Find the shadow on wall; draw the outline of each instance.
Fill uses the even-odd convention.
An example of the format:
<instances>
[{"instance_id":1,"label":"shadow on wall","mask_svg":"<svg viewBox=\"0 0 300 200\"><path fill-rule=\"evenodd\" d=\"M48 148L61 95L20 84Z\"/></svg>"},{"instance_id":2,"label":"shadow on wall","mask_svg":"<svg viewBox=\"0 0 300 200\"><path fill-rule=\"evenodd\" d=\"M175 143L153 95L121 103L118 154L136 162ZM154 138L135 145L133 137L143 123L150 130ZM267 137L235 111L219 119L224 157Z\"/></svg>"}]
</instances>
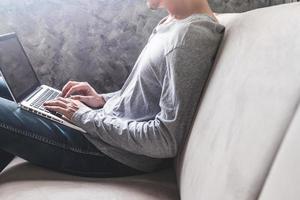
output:
<instances>
[{"instance_id":1,"label":"shadow on wall","mask_svg":"<svg viewBox=\"0 0 300 200\"><path fill-rule=\"evenodd\" d=\"M166 13L159 11L153 12L146 7L146 0L31 0L0 0L0 34L11 32L16 32L19 36L22 43L42 83L50 85L57 88L61 88L69 79L81 81L87 81L92 85L100 92L106 92L118 90L123 84L130 72L138 56L145 44L154 27L158 22ZM272 2L279 3L279 0L270 1L268 0L209 0L215 12L237 12L251 8L267 6Z\"/></svg>"}]
</instances>

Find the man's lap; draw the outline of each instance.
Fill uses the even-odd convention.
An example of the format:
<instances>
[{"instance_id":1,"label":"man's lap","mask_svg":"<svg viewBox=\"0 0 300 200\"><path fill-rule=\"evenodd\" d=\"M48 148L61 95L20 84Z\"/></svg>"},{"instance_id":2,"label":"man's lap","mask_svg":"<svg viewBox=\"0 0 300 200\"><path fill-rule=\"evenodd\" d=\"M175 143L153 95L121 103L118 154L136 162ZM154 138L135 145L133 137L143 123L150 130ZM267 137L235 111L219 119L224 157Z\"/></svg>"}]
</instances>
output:
<instances>
[{"instance_id":1,"label":"man's lap","mask_svg":"<svg viewBox=\"0 0 300 200\"><path fill-rule=\"evenodd\" d=\"M41 165L46 167L81 175L92 176L117 176L122 174L111 174L112 171L122 171L121 167L130 174L135 172L133 171L120 163L116 162L104 155L93 145L89 142L81 132L26 111L21 109L16 103L0 96L0 149L21 157L35 164ZM9 93L0 78L0 95L9 98Z\"/></svg>"},{"instance_id":2,"label":"man's lap","mask_svg":"<svg viewBox=\"0 0 300 200\"><path fill-rule=\"evenodd\" d=\"M8 99L12 99L11 98L8 91L2 81L0 76L0 128L3 130L14 130L14 132L34 138L38 140L46 142L50 144L56 144L62 147L71 149L73 148L79 151L96 154L94 153L100 154L99 150L97 149L90 143L87 140L82 134L82 133L69 127L62 125L48 119L39 116L29 112L22 109L14 102ZM1 94L8 98L2 98Z\"/></svg>"},{"instance_id":3,"label":"man's lap","mask_svg":"<svg viewBox=\"0 0 300 200\"><path fill-rule=\"evenodd\" d=\"M23 135L34 138L38 140L43 141L50 144L56 144L63 147L70 148L76 148L76 149L88 152L99 152L95 147L88 142L81 132L75 130L65 126L57 123L45 118L40 117L34 114L27 111L23 110L14 102L0 97L0 128L3 130L8 130Z\"/></svg>"}]
</instances>

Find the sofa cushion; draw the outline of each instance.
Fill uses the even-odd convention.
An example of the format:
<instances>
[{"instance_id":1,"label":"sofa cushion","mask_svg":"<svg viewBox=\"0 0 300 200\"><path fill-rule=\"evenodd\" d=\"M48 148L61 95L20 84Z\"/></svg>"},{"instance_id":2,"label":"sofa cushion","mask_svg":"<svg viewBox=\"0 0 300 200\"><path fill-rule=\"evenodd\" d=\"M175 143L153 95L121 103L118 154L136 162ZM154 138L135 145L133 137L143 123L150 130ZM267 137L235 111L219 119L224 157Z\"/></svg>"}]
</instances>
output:
<instances>
[{"instance_id":1,"label":"sofa cushion","mask_svg":"<svg viewBox=\"0 0 300 200\"><path fill-rule=\"evenodd\" d=\"M74 200L93 199L105 199L154 200L160 199L167 200L172 200L179 199L179 197L174 174L172 170L166 170L159 172L145 175L117 178L85 178L63 174L34 166L23 160L17 158L1 173L0 184L0 199L21 200L39 200L44 199L51 200L70 199Z\"/></svg>"},{"instance_id":2,"label":"sofa cushion","mask_svg":"<svg viewBox=\"0 0 300 200\"><path fill-rule=\"evenodd\" d=\"M179 158L177 171L181 196L182 200L198 199L213 200L255 200L259 194L280 144L297 106L300 95L300 69L299 65L300 39L298 35L300 31L300 3L292 3L271 7L258 9L239 14L224 14L218 15L220 23L226 26L225 34L216 59L215 64L197 114L186 147Z\"/></svg>"}]
</instances>

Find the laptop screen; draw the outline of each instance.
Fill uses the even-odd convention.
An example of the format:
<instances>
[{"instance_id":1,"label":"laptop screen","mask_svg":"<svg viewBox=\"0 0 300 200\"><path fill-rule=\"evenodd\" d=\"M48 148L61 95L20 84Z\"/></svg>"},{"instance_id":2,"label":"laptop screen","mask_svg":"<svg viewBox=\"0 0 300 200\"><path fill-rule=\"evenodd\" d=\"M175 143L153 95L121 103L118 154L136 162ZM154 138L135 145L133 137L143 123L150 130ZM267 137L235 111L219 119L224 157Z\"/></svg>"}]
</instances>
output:
<instances>
[{"instance_id":1,"label":"laptop screen","mask_svg":"<svg viewBox=\"0 0 300 200\"><path fill-rule=\"evenodd\" d=\"M0 69L5 80L10 89L11 92L15 99L18 103L21 101L38 87L40 83L36 76L35 72L33 70L29 60L24 51L16 35L14 34L8 34L10 35L0 36Z\"/></svg>"}]
</instances>

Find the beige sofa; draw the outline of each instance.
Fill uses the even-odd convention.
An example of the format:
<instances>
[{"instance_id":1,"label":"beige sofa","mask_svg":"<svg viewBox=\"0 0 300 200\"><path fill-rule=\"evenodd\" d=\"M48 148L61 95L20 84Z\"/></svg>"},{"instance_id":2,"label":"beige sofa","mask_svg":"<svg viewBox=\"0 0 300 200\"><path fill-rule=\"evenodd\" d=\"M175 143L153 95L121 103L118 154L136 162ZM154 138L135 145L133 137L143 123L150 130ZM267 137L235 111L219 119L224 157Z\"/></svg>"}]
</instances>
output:
<instances>
[{"instance_id":1,"label":"beige sofa","mask_svg":"<svg viewBox=\"0 0 300 200\"><path fill-rule=\"evenodd\" d=\"M298 107L300 98L300 3L292 3L266 8L257 9L240 14L236 13L222 14L217 16L221 24L226 25L226 32L217 56L216 60L189 137L183 150L177 158L176 174L173 170L168 170L146 175L122 178L98 179L75 177L54 172L31 165L20 159L15 159L0 176L0 200L12 200L21 199L36 200L45 199L49 200L68 199L76 200L113 199L148 200L152 199L213 200L295 200L300 199L300 130L300 111Z\"/></svg>"}]
</instances>

